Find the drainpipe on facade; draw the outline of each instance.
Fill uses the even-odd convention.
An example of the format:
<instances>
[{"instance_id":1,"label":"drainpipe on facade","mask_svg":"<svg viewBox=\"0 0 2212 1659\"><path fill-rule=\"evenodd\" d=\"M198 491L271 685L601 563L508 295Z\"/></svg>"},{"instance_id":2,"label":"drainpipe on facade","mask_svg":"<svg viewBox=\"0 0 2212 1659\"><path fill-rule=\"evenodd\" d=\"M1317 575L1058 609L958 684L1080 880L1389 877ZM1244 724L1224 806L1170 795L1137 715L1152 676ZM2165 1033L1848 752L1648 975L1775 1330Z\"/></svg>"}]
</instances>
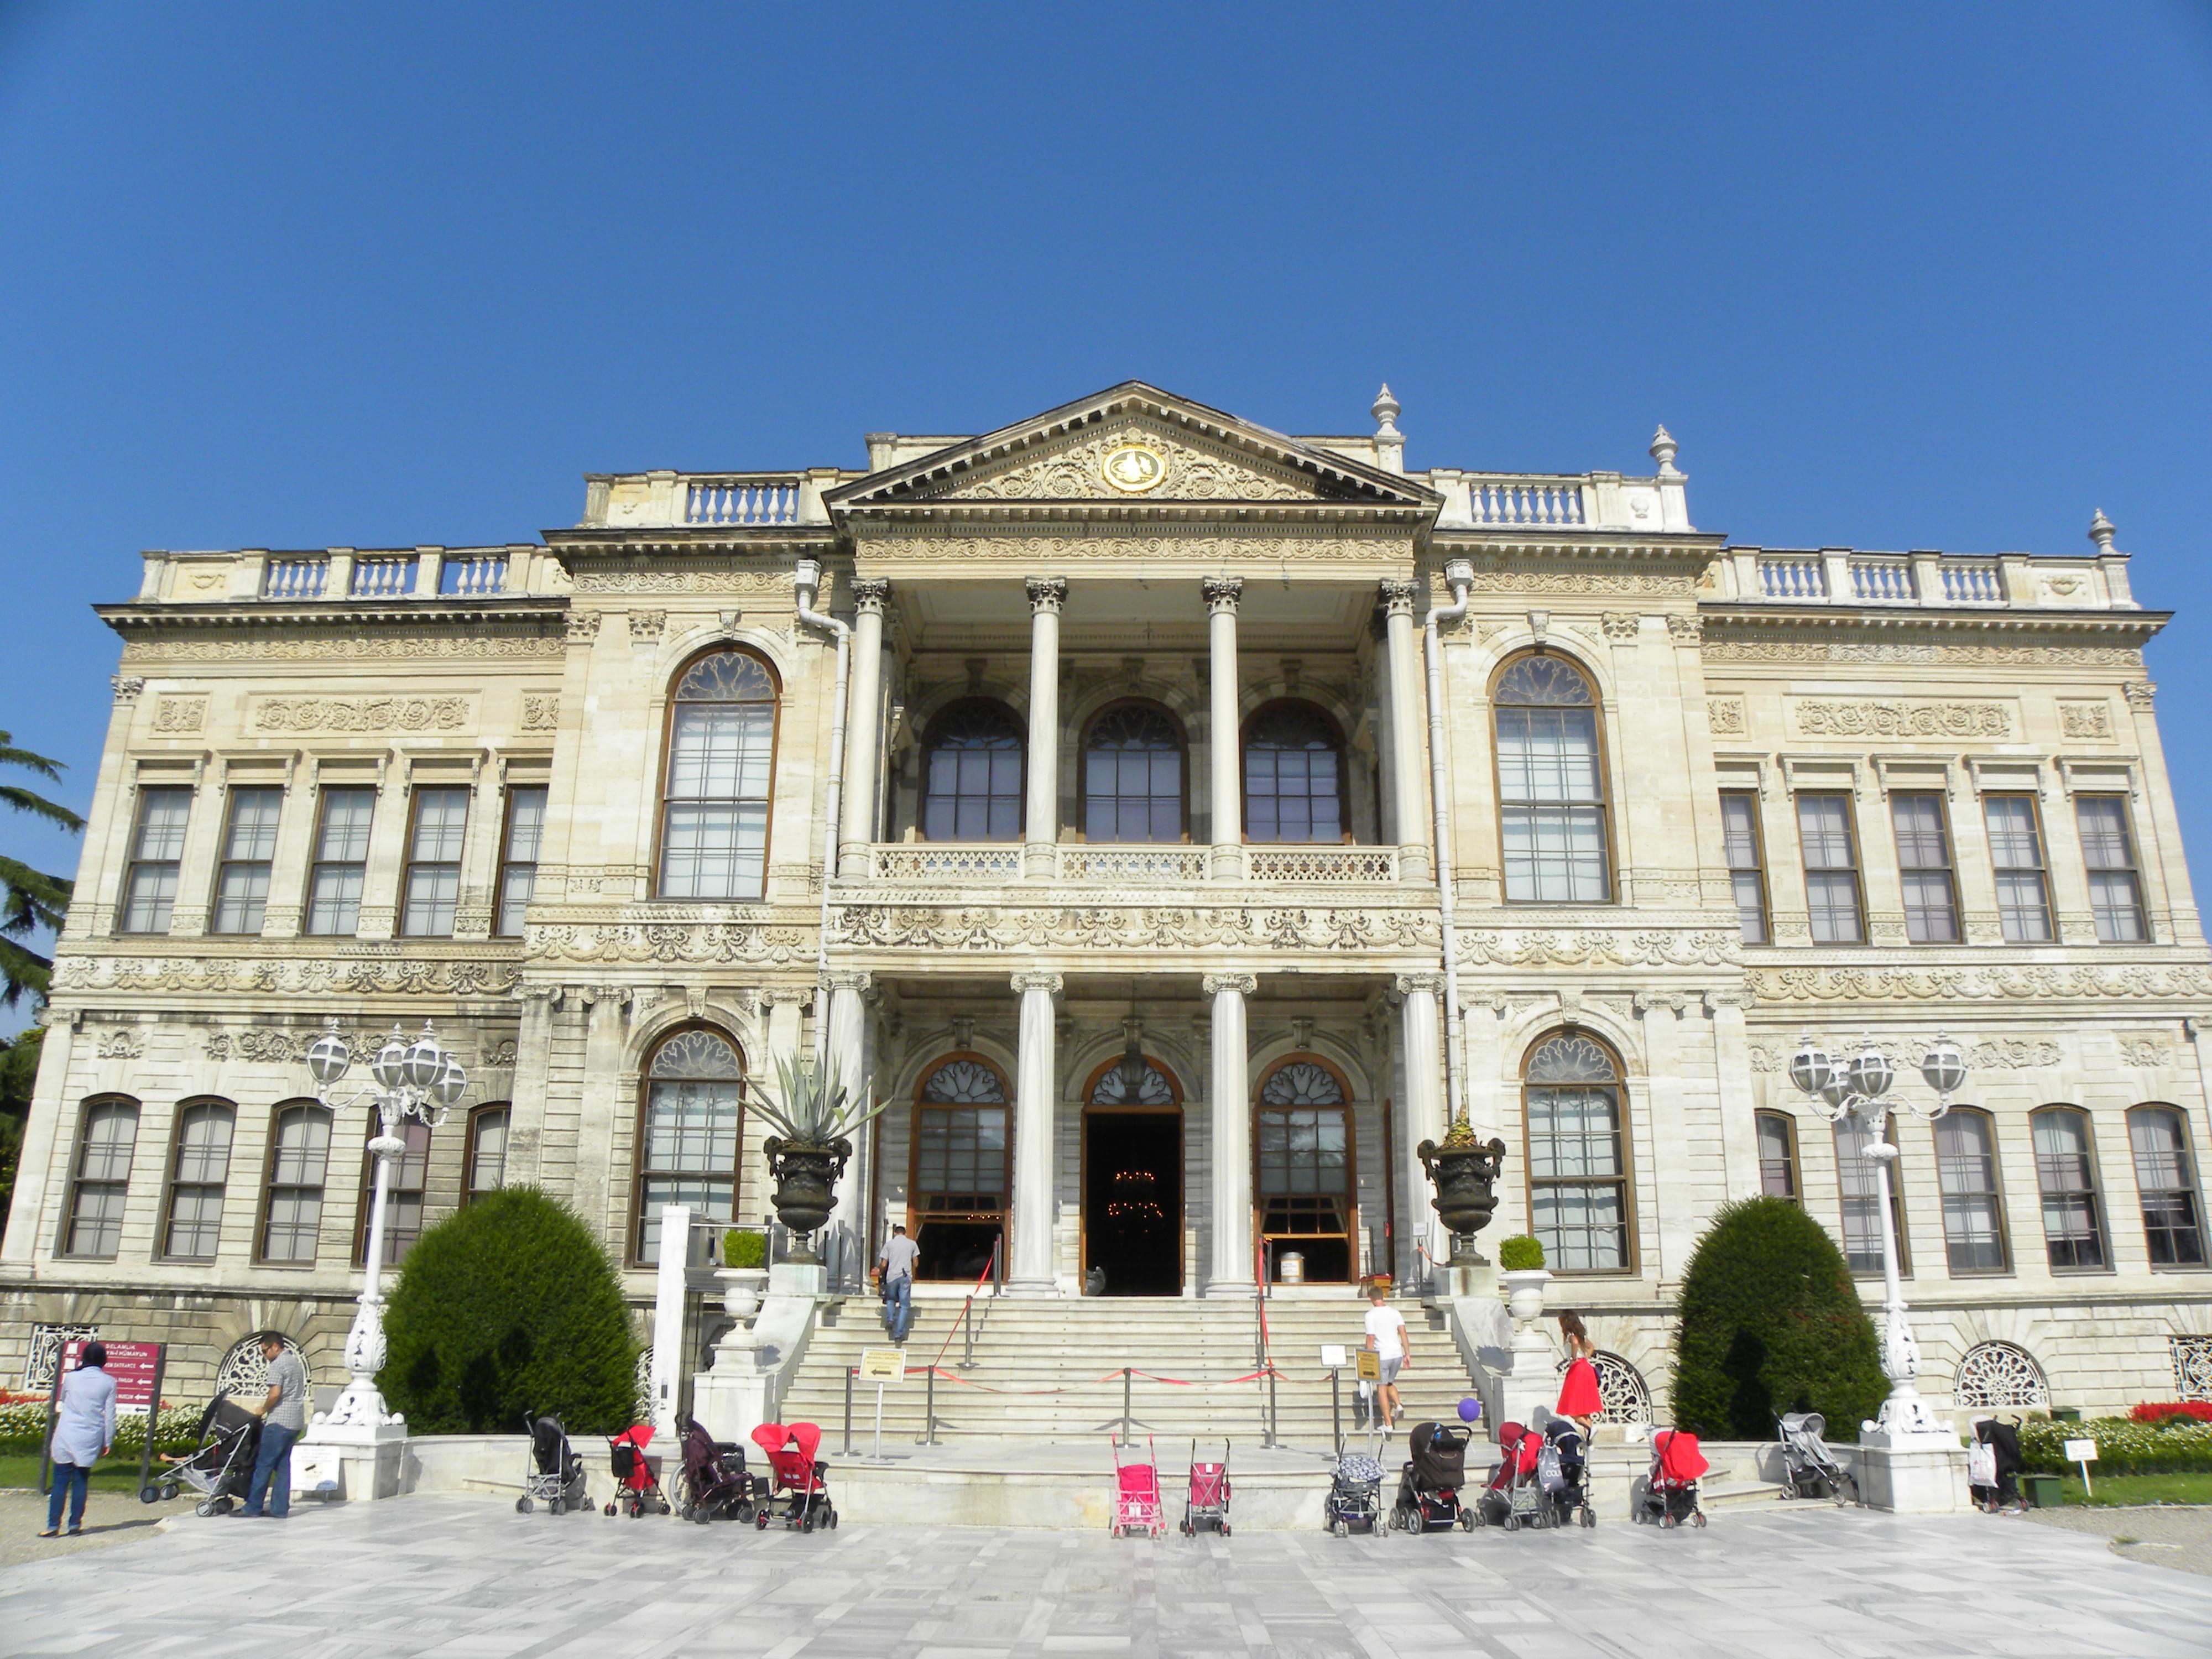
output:
<instances>
[{"instance_id":1,"label":"drainpipe on facade","mask_svg":"<svg viewBox=\"0 0 2212 1659\"><path fill-rule=\"evenodd\" d=\"M836 640L836 660L824 836L823 896L817 945L817 992L815 1049L817 1068L826 1066L828 1058L830 981L828 957L831 883L836 872L842 815L842 785L846 733L850 630L846 623L812 609L813 598L820 591L821 570L819 561L810 557L798 561L794 578L797 618L801 623L829 632Z\"/></svg>"},{"instance_id":2,"label":"drainpipe on facade","mask_svg":"<svg viewBox=\"0 0 2212 1659\"><path fill-rule=\"evenodd\" d=\"M1466 1100L1463 1085L1455 910L1455 876L1449 835L1450 794L1443 710L1443 680L1440 624L1462 618L1468 608L1473 572L1470 560L1455 559L1447 563L1445 575L1455 598L1450 605L1430 609L1424 628L1435 849L1435 872L1438 888L1443 963L1447 1127L1465 1121Z\"/></svg>"}]
</instances>

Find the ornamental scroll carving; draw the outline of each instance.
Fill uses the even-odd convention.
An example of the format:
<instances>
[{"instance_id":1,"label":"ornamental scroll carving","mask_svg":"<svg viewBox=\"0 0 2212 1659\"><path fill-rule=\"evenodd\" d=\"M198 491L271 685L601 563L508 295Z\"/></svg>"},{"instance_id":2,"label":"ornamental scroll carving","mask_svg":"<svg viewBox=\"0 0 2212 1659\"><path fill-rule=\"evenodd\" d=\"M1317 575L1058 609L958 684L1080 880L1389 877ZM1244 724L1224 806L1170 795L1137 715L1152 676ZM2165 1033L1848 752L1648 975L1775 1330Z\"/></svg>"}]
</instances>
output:
<instances>
[{"instance_id":1,"label":"ornamental scroll carving","mask_svg":"<svg viewBox=\"0 0 2212 1659\"><path fill-rule=\"evenodd\" d=\"M1747 979L1761 1002L1822 1002L2060 1000L2111 1000L2140 998L2187 1000L2212 996L2212 971L2193 966L2166 967L2142 965L2114 968L2073 967L1932 967L1913 969L1818 968L1753 970Z\"/></svg>"},{"instance_id":2,"label":"ornamental scroll carving","mask_svg":"<svg viewBox=\"0 0 2212 1659\"><path fill-rule=\"evenodd\" d=\"M142 1034L133 1030L125 1029L113 1031L97 1043L95 1053L99 1059L140 1059L144 1055L144 1041Z\"/></svg>"},{"instance_id":3,"label":"ornamental scroll carving","mask_svg":"<svg viewBox=\"0 0 2212 1659\"><path fill-rule=\"evenodd\" d=\"M814 951L814 929L740 921L672 921L641 924L532 926L527 929L526 956L532 963L738 963L782 965L810 958Z\"/></svg>"},{"instance_id":4,"label":"ornamental scroll carving","mask_svg":"<svg viewBox=\"0 0 2212 1659\"><path fill-rule=\"evenodd\" d=\"M831 942L864 947L957 951L997 951L1016 947L1094 951L1225 947L1283 951L1433 950L1441 941L1440 929L1433 913L1366 908L1152 908L1149 907L1037 908L910 904L842 907L832 915Z\"/></svg>"},{"instance_id":5,"label":"ornamental scroll carving","mask_svg":"<svg viewBox=\"0 0 2212 1659\"><path fill-rule=\"evenodd\" d=\"M1708 697L1709 729L1713 735L1723 737L1741 737L1747 734L1746 709L1742 699L1731 696Z\"/></svg>"},{"instance_id":6,"label":"ornamental scroll carving","mask_svg":"<svg viewBox=\"0 0 2212 1659\"><path fill-rule=\"evenodd\" d=\"M1528 968L1595 967L1729 966L1740 962L1741 939L1738 931L1692 929L1469 930L1459 933L1462 963Z\"/></svg>"},{"instance_id":7,"label":"ornamental scroll carving","mask_svg":"<svg viewBox=\"0 0 2212 1659\"><path fill-rule=\"evenodd\" d=\"M1064 446L1044 457L1021 460L981 477L970 473L912 492L915 497L994 500L1282 501L1352 497L1350 489L1326 490L1320 483L1280 469L1194 449L1150 422L1130 422ZM1162 479L1136 496L1107 483L1103 469L1109 453L1132 444L1143 445L1165 463Z\"/></svg>"},{"instance_id":8,"label":"ornamental scroll carving","mask_svg":"<svg viewBox=\"0 0 2212 1659\"><path fill-rule=\"evenodd\" d=\"M2008 737L2011 731L2011 710L2001 702L1953 703L1806 698L1795 703L1792 709L1799 732L1808 736L1943 737L1947 738Z\"/></svg>"},{"instance_id":9,"label":"ornamental scroll carving","mask_svg":"<svg viewBox=\"0 0 2212 1659\"><path fill-rule=\"evenodd\" d=\"M1097 536L899 537L869 541L869 551L898 560L1044 564L1176 561L1218 565L1243 561L1376 564L1405 562L1412 553L1412 538L1341 537L1329 534L1291 535L1289 526L1274 526L1250 537L1120 534L1111 529Z\"/></svg>"},{"instance_id":10,"label":"ornamental scroll carving","mask_svg":"<svg viewBox=\"0 0 2212 1659\"><path fill-rule=\"evenodd\" d=\"M89 957L71 955L58 960L52 976L53 989L76 992L186 992L207 994L504 995L520 978L516 968L504 962L468 958L276 959Z\"/></svg>"},{"instance_id":11,"label":"ornamental scroll carving","mask_svg":"<svg viewBox=\"0 0 2212 1659\"><path fill-rule=\"evenodd\" d=\"M1962 1042L1961 1047L1970 1069L1976 1072L2002 1070L2048 1070L2062 1066L2065 1055L2058 1044L2045 1040L1985 1039ZM1778 1074L1786 1072L1795 1044L1787 1048L1776 1045L1753 1044L1750 1054L1752 1068L1755 1073ZM1900 1060L1913 1060L1934 1040L1933 1034L1887 1034ZM1825 1040L1831 1052L1850 1053L1863 1039L1862 1032L1847 1035L1836 1034Z\"/></svg>"},{"instance_id":12,"label":"ornamental scroll carving","mask_svg":"<svg viewBox=\"0 0 2212 1659\"><path fill-rule=\"evenodd\" d=\"M557 694L525 693L522 699L520 726L522 730L528 732L550 732L558 730L561 699Z\"/></svg>"},{"instance_id":13,"label":"ornamental scroll carving","mask_svg":"<svg viewBox=\"0 0 2212 1659\"><path fill-rule=\"evenodd\" d=\"M789 570L706 568L676 570L631 569L604 570L585 567L577 571L574 584L577 592L588 593L790 592L793 574Z\"/></svg>"},{"instance_id":14,"label":"ornamental scroll carving","mask_svg":"<svg viewBox=\"0 0 2212 1659\"><path fill-rule=\"evenodd\" d=\"M2141 651L2130 647L1998 646L1838 640L1723 640L1709 641L1703 649L1706 660L1715 662L1903 663L2131 667L2141 665Z\"/></svg>"},{"instance_id":15,"label":"ornamental scroll carving","mask_svg":"<svg viewBox=\"0 0 2212 1659\"><path fill-rule=\"evenodd\" d=\"M2117 1044L2123 1063L2131 1066L2154 1069L2164 1067L2171 1062L2171 1051L2167 1045L2154 1037L2121 1037Z\"/></svg>"},{"instance_id":16,"label":"ornamental scroll carving","mask_svg":"<svg viewBox=\"0 0 2212 1659\"><path fill-rule=\"evenodd\" d=\"M153 730L161 734L192 734L200 732L204 728L208 699L204 696L165 696L157 700Z\"/></svg>"},{"instance_id":17,"label":"ornamental scroll carving","mask_svg":"<svg viewBox=\"0 0 2212 1659\"><path fill-rule=\"evenodd\" d=\"M306 697L263 700L253 708L254 729L271 732L458 731L471 724L471 710L466 696L353 698Z\"/></svg>"},{"instance_id":18,"label":"ornamental scroll carving","mask_svg":"<svg viewBox=\"0 0 2212 1659\"><path fill-rule=\"evenodd\" d=\"M2069 739L2109 739L2114 735L2109 705L2102 702L2079 703L2061 703L2059 707L2063 734Z\"/></svg>"},{"instance_id":19,"label":"ornamental scroll carving","mask_svg":"<svg viewBox=\"0 0 2212 1659\"><path fill-rule=\"evenodd\" d=\"M262 634L196 640L135 640L125 645L122 659L128 663L185 660L391 659L498 659L558 656L566 647L556 635L463 635L427 636L381 632L349 635L272 638Z\"/></svg>"},{"instance_id":20,"label":"ornamental scroll carving","mask_svg":"<svg viewBox=\"0 0 2212 1659\"><path fill-rule=\"evenodd\" d=\"M1691 574L1627 570L1585 570L1517 565L1487 568L1478 566L1473 574L1472 591L1479 592L1524 592L1612 594L1688 594L1693 591Z\"/></svg>"}]
</instances>

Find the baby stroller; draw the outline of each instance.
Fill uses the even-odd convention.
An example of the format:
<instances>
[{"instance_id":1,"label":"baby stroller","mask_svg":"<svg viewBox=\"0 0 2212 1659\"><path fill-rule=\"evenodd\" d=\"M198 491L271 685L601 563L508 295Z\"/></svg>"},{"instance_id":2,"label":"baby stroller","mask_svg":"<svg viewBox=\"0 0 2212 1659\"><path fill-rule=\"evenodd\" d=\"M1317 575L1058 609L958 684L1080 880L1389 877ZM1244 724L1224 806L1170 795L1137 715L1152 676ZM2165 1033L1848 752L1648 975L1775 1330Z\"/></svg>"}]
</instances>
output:
<instances>
[{"instance_id":1,"label":"baby stroller","mask_svg":"<svg viewBox=\"0 0 2212 1659\"><path fill-rule=\"evenodd\" d=\"M1336 1535L1347 1536L1355 1528L1372 1534L1380 1518L1380 1488L1384 1473L1381 1462L1370 1455L1353 1454L1338 1458L1325 1508L1329 1529Z\"/></svg>"},{"instance_id":2,"label":"baby stroller","mask_svg":"<svg viewBox=\"0 0 2212 1659\"><path fill-rule=\"evenodd\" d=\"M1479 1522L1502 1527L1508 1531L1546 1524L1553 1516L1541 1485L1540 1468L1544 1444L1541 1435L1519 1423L1508 1421L1498 1426L1499 1458L1474 1510Z\"/></svg>"},{"instance_id":3,"label":"baby stroller","mask_svg":"<svg viewBox=\"0 0 2212 1659\"><path fill-rule=\"evenodd\" d=\"M1410 1534L1447 1528L1455 1522L1470 1532L1477 1523L1474 1510L1462 1504L1458 1492L1464 1481L1465 1451L1473 1437L1470 1428L1425 1421L1415 1425L1408 1436L1411 1459L1405 1464L1390 1524Z\"/></svg>"},{"instance_id":4,"label":"baby stroller","mask_svg":"<svg viewBox=\"0 0 2212 1659\"><path fill-rule=\"evenodd\" d=\"M143 1503L178 1497L180 1484L204 1493L194 1511L204 1517L228 1514L234 1499L247 1497L258 1444L262 1419L223 1395L217 1395L204 1411L198 1427L196 1449L153 1478L140 1491Z\"/></svg>"},{"instance_id":5,"label":"baby stroller","mask_svg":"<svg viewBox=\"0 0 2212 1659\"><path fill-rule=\"evenodd\" d=\"M682 1421L683 1501L678 1512L683 1518L704 1524L717 1517L748 1523L755 1519L752 1482L746 1471L743 1452L735 1443L716 1442L696 1419L686 1417Z\"/></svg>"},{"instance_id":6,"label":"baby stroller","mask_svg":"<svg viewBox=\"0 0 2212 1659\"><path fill-rule=\"evenodd\" d=\"M631 1518L641 1518L647 1513L667 1514L670 1507L659 1482L661 1460L645 1452L655 1431L649 1423L635 1425L619 1436L610 1437L611 1472L617 1485L617 1497L605 1506L605 1514L611 1516L624 1509Z\"/></svg>"},{"instance_id":7,"label":"baby stroller","mask_svg":"<svg viewBox=\"0 0 2212 1659\"><path fill-rule=\"evenodd\" d=\"M1224 1539L1231 1534L1228 1516L1231 1489L1227 1472L1230 1443L1224 1438L1223 1460L1218 1463L1200 1463L1196 1459L1197 1442L1193 1441L1185 1514L1180 1528L1185 1536L1193 1536L1209 1525L1215 1528Z\"/></svg>"},{"instance_id":8,"label":"baby stroller","mask_svg":"<svg viewBox=\"0 0 2212 1659\"><path fill-rule=\"evenodd\" d=\"M530 1460L526 1465L523 1493L515 1504L517 1513L530 1514L538 1502L544 1502L552 1516L590 1508L583 1462L572 1448L561 1422L553 1416L525 1417L526 1431L531 1440Z\"/></svg>"},{"instance_id":9,"label":"baby stroller","mask_svg":"<svg viewBox=\"0 0 2212 1659\"><path fill-rule=\"evenodd\" d=\"M2025 1507L2015 1480L2022 1466L2017 1425L1993 1419L1980 1419L1974 1423L1975 1444L1969 1449L1968 1464L1971 1493L1977 1506L1990 1513Z\"/></svg>"},{"instance_id":10,"label":"baby stroller","mask_svg":"<svg viewBox=\"0 0 2212 1659\"><path fill-rule=\"evenodd\" d=\"M1645 1494L1636 1518L1656 1522L1662 1528L1674 1528L1687 1521L1702 1528L1707 1521L1698 1502L1698 1481L1710 1466L1699 1449L1697 1436L1679 1431L1662 1429L1652 1432L1653 1455Z\"/></svg>"},{"instance_id":11,"label":"baby stroller","mask_svg":"<svg viewBox=\"0 0 2212 1659\"><path fill-rule=\"evenodd\" d=\"M1114 1516L1109 1530L1112 1537L1129 1536L1141 1531L1156 1537L1164 1535L1165 1528L1164 1504L1158 1483L1155 1456L1148 1437L1148 1457L1141 1462L1122 1462L1118 1438L1112 1443L1116 1480Z\"/></svg>"},{"instance_id":12,"label":"baby stroller","mask_svg":"<svg viewBox=\"0 0 2212 1659\"><path fill-rule=\"evenodd\" d=\"M1824 1443L1825 1419L1817 1412L1784 1413L1778 1418L1785 1462L1785 1498L1814 1498L1831 1496L1839 1508L1846 1502L1845 1487L1850 1487L1850 1501L1858 1501L1856 1481Z\"/></svg>"},{"instance_id":13,"label":"baby stroller","mask_svg":"<svg viewBox=\"0 0 2212 1659\"><path fill-rule=\"evenodd\" d=\"M766 1455L770 1472L768 1493L759 1500L753 1516L757 1528L764 1531L778 1515L787 1527L809 1534L818 1526L834 1530L838 1522L824 1477L827 1465L817 1458L822 1432L819 1426L807 1422L792 1425L768 1424L755 1428L750 1437Z\"/></svg>"},{"instance_id":14,"label":"baby stroller","mask_svg":"<svg viewBox=\"0 0 2212 1659\"><path fill-rule=\"evenodd\" d=\"M1562 1527L1575 1520L1586 1528L1596 1525L1595 1513L1588 1498L1584 1481L1586 1461L1582 1429L1573 1419L1555 1416L1547 1423L1538 1459L1537 1480L1547 1504L1547 1517L1551 1524Z\"/></svg>"}]
</instances>

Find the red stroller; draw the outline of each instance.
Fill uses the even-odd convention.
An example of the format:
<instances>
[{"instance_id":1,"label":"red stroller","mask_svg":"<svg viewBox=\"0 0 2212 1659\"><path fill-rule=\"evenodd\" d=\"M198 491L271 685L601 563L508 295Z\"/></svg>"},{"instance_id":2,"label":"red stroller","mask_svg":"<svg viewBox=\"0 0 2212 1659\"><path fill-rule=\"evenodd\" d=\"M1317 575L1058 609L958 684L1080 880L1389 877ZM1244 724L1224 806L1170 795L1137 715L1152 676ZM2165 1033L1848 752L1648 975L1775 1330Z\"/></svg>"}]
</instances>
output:
<instances>
[{"instance_id":1,"label":"red stroller","mask_svg":"<svg viewBox=\"0 0 2212 1659\"><path fill-rule=\"evenodd\" d=\"M1148 1455L1146 1461L1122 1462L1119 1440L1113 1442L1116 1478L1114 1517L1110 1530L1114 1537L1127 1536L1141 1531L1156 1537L1165 1535L1166 1526L1155 1460L1148 1437Z\"/></svg>"},{"instance_id":2,"label":"red stroller","mask_svg":"<svg viewBox=\"0 0 2212 1659\"><path fill-rule=\"evenodd\" d=\"M1517 1421L1501 1423L1497 1434L1500 1456L1476 1505L1475 1513L1480 1522L1512 1530L1543 1525L1548 1517L1538 1472L1544 1437Z\"/></svg>"},{"instance_id":3,"label":"red stroller","mask_svg":"<svg viewBox=\"0 0 2212 1659\"><path fill-rule=\"evenodd\" d=\"M1702 1528L1707 1521L1698 1502L1698 1480L1710 1468L1702 1455L1697 1436L1674 1430L1656 1430L1652 1437L1654 1455L1643 1503L1635 1518L1640 1521L1654 1521L1663 1528L1671 1528L1688 1522Z\"/></svg>"},{"instance_id":4,"label":"red stroller","mask_svg":"<svg viewBox=\"0 0 2212 1659\"><path fill-rule=\"evenodd\" d=\"M827 1466L816 1457L823 1431L811 1422L791 1425L763 1424L752 1431L751 1439L761 1448L770 1467L770 1495L759 1505L755 1516L757 1528L764 1531L780 1511L785 1525L807 1534L819 1526L834 1530L838 1522L823 1475Z\"/></svg>"},{"instance_id":5,"label":"red stroller","mask_svg":"<svg viewBox=\"0 0 2212 1659\"><path fill-rule=\"evenodd\" d=\"M647 1513L667 1514L670 1507L659 1483L661 1459L647 1455L646 1449L655 1433L651 1423L641 1423L609 1439L612 1474L617 1486L617 1497L605 1506L605 1514L610 1517L624 1511L632 1518L641 1518Z\"/></svg>"},{"instance_id":6,"label":"red stroller","mask_svg":"<svg viewBox=\"0 0 2212 1659\"><path fill-rule=\"evenodd\" d=\"M1230 1442L1224 1439L1224 1459L1218 1464L1196 1461L1197 1441L1193 1441L1185 1514L1180 1527L1183 1535L1193 1536L1208 1526L1215 1528L1224 1539L1231 1534L1228 1514L1231 1489L1227 1472Z\"/></svg>"}]
</instances>

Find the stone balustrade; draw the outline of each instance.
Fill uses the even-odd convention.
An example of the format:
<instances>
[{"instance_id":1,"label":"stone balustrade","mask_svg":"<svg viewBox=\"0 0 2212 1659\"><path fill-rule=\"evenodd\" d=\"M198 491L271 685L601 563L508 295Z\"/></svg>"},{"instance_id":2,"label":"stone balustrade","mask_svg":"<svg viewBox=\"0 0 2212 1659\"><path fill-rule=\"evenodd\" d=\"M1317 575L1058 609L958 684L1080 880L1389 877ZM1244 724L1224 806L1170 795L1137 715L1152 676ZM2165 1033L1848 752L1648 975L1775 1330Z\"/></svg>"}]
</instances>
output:
<instances>
[{"instance_id":1,"label":"stone balustrade","mask_svg":"<svg viewBox=\"0 0 2212 1659\"><path fill-rule=\"evenodd\" d=\"M556 562L534 546L521 544L491 548L450 549L440 546L372 550L338 547L311 551L224 550L147 550L139 599L166 603L223 605L259 600L292 604L379 603L428 598L472 599L542 596L563 592L567 586Z\"/></svg>"},{"instance_id":2,"label":"stone balustrade","mask_svg":"<svg viewBox=\"0 0 2212 1659\"><path fill-rule=\"evenodd\" d=\"M1052 881L1073 884L1151 887L1206 883L1212 873L1212 848L1198 845L1057 843L1049 848ZM1271 884L1331 886L1396 884L1401 878L1399 849L1389 846L1301 845L1248 845L1237 849L1245 881ZM910 843L873 847L867 868L877 881L988 884L1020 880L1024 873L1024 849L1020 843Z\"/></svg>"},{"instance_id":3,"label":"stone balustrade","mask_svg":"<svg viewBox=\"0 0 2212 1659\"><path fill-rule=\"evenodd\" d=\"M328 559L320 556L310 557L272 557L266 562L261 590L263 597L286 599L317 599L323 594L328 572Z\"/></svg>"},{"instance_id":4,"label":"stone balustrade","mask_svg":"<svg viewBox=\"0 0 2212 1659\"><path fill-rule=\"evenodd\" d=\"M391 598L405 596L414 592L419 564L417 557L411 554L400 556L357 556L353 562L349 593L356 598Z\"/></svg>"},{"instance_id":5,"label":"stone balustrade","mask_svg":"<svg viewBox=\"0 0 2212 1659\"><path fill-rule=\"evenodd\" d=\"M789 525L798 523L799 478L793 475L771 476L742 474L715 477L690 477L684 479L684 523L697 525Z\"/></svg>"},{"instance_id":6,"label":"stone balustrade","mask_svg":"<svg viewBox=\"0 0 2212 1659\"><path fill-rule=\"evenodd\" d=\"M2127 577L2125 553L2106 552L2089 556L1960 556L1922 550L1906 553L1871 552L1846 549L1788 550L1735 546L1726 550L1719 573L1722 595L1735 601L1797 605L2079 610L2136 609Z\"/></svg>"}]
</instances>

